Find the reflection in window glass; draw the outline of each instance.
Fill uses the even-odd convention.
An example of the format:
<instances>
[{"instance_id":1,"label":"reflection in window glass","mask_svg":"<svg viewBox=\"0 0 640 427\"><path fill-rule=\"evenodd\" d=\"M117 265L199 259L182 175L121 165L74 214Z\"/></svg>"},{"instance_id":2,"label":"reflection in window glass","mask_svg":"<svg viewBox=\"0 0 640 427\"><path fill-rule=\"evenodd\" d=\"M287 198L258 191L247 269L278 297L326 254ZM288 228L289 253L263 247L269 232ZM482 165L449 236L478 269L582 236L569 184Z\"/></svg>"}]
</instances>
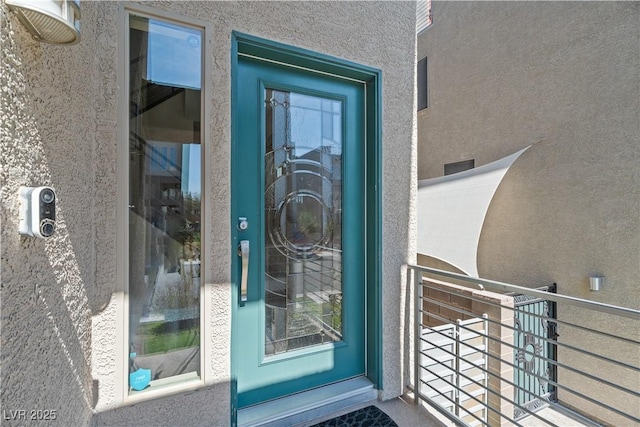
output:
<instances>
[{"instance_id":1,"label":"reflection in window glass","mask_svg":"<svg viewBox=\"0 0 640 427\"><path fill-rule=\"evenodd\" d=\"M200 108L201 102L201 31L147 18L130 16L129 182L129 388L132 393L160 387L170 382L200 377L200 330L201 172Z\"/></svg>"},{"instance_id":2,"label":"reflection in window glass","mask_svg":"<svg viewBox=\"0 0 640 427\"><path fill-rule=\"evenodd\" d=\"M265 215L265 355L269 356L342 340L342 145L342 105L340 101L268 88L265 93L265 191L264 195Z\"/></svg>"}]
</instances>

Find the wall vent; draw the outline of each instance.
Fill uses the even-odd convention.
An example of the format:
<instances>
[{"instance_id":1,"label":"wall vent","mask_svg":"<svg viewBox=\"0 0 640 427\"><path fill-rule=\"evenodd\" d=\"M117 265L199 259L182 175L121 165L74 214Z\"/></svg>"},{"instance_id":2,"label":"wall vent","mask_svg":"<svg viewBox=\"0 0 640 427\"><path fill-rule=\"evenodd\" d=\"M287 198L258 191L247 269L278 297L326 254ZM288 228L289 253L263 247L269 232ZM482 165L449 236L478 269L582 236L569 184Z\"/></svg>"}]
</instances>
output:
<instances>
[{"instance_id":1,"label":"wall vent","mask_svg":"<svg viewBox=\"0 0 640 427\"><path fill-rule=\"evenodd\" d=\"M43 42L58 44L74 44L80 41L80 7L79 0L5 0L6 5L17 15L19 19L36 40Z\"/></svg>"}]
</instances>

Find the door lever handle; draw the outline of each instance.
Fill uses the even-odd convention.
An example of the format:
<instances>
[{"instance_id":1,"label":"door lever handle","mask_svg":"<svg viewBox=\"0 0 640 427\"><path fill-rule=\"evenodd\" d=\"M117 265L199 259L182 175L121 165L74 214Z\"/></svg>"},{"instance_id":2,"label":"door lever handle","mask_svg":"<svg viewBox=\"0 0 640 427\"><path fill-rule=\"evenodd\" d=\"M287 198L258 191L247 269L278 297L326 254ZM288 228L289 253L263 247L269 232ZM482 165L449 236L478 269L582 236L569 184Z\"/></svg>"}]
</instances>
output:
<instances>
[{"instance_id":1,"label":"door lever handle","mask_svg":"<svg viewBox=\"0 0 640 427\"><path fill-rule=\"evenodd\" d=\"M247 299L247 285L248 281L249 261L249 257L250 249L249 240L241 240L238 249L238 254L241 258L241 273L240 300L243 304Z\"/></svg>"}]
</instances>

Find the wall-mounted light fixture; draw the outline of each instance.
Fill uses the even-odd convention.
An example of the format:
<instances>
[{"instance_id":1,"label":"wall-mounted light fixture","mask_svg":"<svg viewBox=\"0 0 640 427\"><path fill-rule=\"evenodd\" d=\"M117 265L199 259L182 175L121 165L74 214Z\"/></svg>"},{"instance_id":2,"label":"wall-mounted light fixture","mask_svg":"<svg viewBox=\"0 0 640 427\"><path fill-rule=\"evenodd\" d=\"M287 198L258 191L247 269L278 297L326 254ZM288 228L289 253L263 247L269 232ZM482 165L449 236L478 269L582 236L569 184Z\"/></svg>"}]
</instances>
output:
<instances>
[{"instance_id":1,"label":"wall-mounted light fixture","mask_svg":"<svg viewBox=\"0 0 640 427\"><path fill-rule=\"evenodd\" d=\"M602 288L604 284L605 278L604 276L590 276L590 290L593 291L600 291Z\"/></svg>"},{"instance_id":2,"label":"wall-mounted light fixture","mask_svg":"<svg viewBox=\"0 0 640 427\"><path fill-rule=\"evenodd\" d=\"M14 12L22 23L37 41L58 44L76 44L80 39L80 4L79 0L5 0L6 5Z\"/></svg>"}]
</instances>

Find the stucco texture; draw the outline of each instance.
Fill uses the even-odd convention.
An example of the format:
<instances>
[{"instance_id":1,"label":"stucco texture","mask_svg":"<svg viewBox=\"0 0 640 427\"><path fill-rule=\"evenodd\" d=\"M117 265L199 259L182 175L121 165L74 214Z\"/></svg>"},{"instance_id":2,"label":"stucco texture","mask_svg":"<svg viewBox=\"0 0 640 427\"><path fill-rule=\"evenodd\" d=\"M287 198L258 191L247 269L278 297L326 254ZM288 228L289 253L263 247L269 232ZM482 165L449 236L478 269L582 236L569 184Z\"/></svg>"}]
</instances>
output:
<instances>
[{"instance_id":1,"label":"stucco texture","mask_svg":"<svg viewBox=\"0 0 640 427\"><path fill-rule=\"evenodd\" d=\"M429 107L418 114L420 179L442 175L443 164L474 158L477 166L502 158L533 144L510 168L491 202L481 236L478 252L479 276L531 287L558 283L558 293L633 308L640 309L640 290L637 285L640 272L640 79L640 3L632 2L434 2L434 25L418 38L418 57L429 57ZM558 318L639 339L638 328L632 321L596 316L581 309L563 306L558 311ZM640 357L637 348L614 347L566 328L559 332L561 341L612 355L638 367ZM587 390L595 399L637 413L635 402L626 402L608 388L589 384L577 385L568 373L560 372L560 378ZM629 422L560 390L560 401L617 426ZM636 391L640 378L608 367L600 373ZM578 355L560 350L559 360L580 368L591 369L588 362ZM600 292L589 291L589 275L604 275L607 283Z\"/></svg>"},{"instance_id":2,"label":"stucco texture","mask_svg":"<svg viewBox=\"0 0 640 427\"><path fill-rule=\"evenodd\" d=\"M0 394L4 425L22 425L29 423L80 425L88 423L92 407L90 301L93 295L95 279L95 223L92 216L95 191L93 157L95 143L93 98L86 95L96 90L95 70L84 58L92 58L91 47L84 44L69 48L37 44L2 4L0 8L2 65L0 106L2 199L1 216L2 305L1 309L2 341L1 351L2 385ZM52 185L58 194L57 233L46 241L18 235L18 187ZM37 420L49 410L49 420ZM85 32L91 38L92 28Z\"/></svg>"},{"instance_id":3,"label":"stucco texture","mask_svg":"<svg viewBox=\"0 0 640 427\"><path fill-rule=\"evenodd\" d=\"M2 2L1 148L2 202L2 410L57 410L55 425L146 425L226 425L230 423L231 234L230 213L230 166L231 32L235 30L376 67L383 71L383 326L383 399L399 395L403 388L402 358L405 297L403 289L406 263L413 261L414 207L410 196L415 189L416 157L414 82L415 52L415 2L140 2L146 7L209 23L206 56L211 72L205 76L205 95L212 108L205 129L204 245L207 256L203 268L208 322L204 330L207 386L202 389L121 408L123 396L122 374L118 359L123 352L120 330L124 314L122 272L119 266L117 198L118 168L118 73L124 65L119 63L118 2L82 1L82 33L80 43L72 46L56 46L35 42ZM58 194L58 229L54 237L45 241L17 235L19 186L52 185ZM8 425L25 423L2 421Z\"/></svg>"}]
</instances>

